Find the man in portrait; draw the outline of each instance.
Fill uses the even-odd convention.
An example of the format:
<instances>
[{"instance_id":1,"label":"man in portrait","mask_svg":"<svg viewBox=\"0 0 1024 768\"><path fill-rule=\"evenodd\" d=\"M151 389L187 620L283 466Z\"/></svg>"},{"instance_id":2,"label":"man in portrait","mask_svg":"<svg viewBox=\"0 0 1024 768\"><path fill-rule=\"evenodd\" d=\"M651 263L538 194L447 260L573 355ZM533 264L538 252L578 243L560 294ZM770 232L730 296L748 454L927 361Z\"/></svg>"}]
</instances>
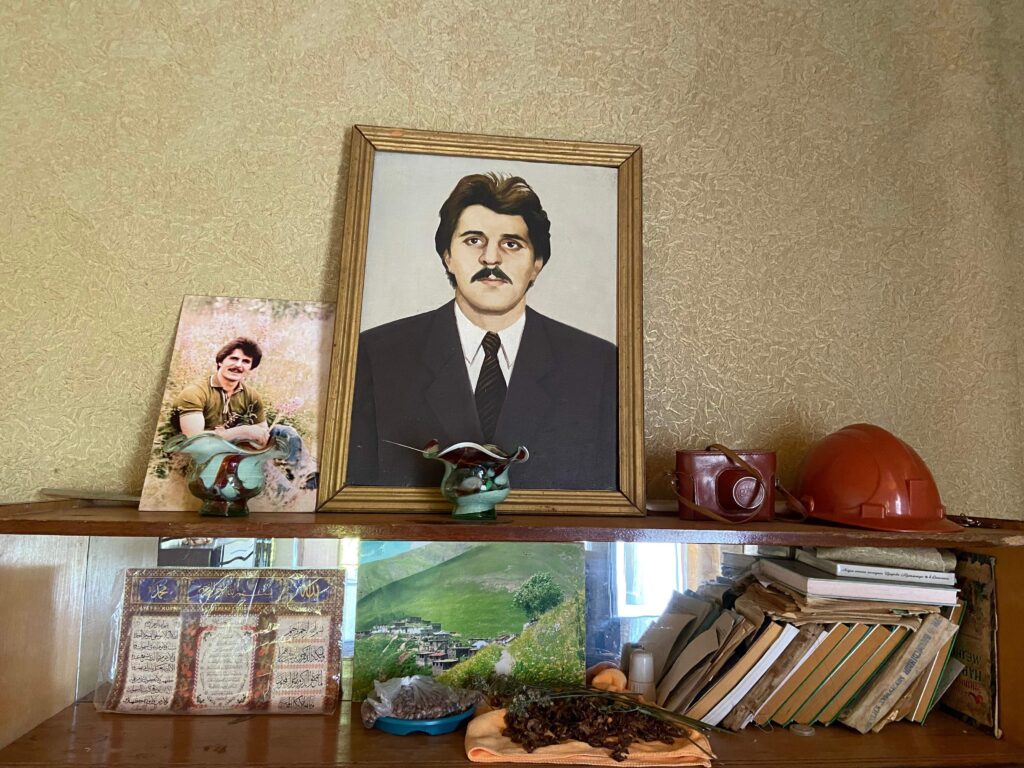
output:
<instances>
[{"instance_id":1,"label":"man in portrait","mask_svg":"<svg viewBox=\"0 0 1024 768\"><path fill-rule=\"evenodd\" d=\"M528 291L539 278L551 255L550 222L537 194L521 177L489 173L464 176L440 208L435 247L455 297L437 309L368 329L360 334L349 446L347 482L354 485L423 486L438 484L442 467L388 441L419 448L436 438L442 446L461 441L492 443L509 452L522 445L530 450L530 460L514 469L513 487L560 489L617 489L617 355L615 345L537 312L527 305ZM567 294L574 290L571 284L561 287Z\"/></svg>"},{"instance_id":2,"label":"man in portrait","mask_svg":"<svg viewBox=\"0 0 1024 768\"><path fill-rule=\"evenodd\" d=\"M205 431L212 432L233 443L244 443L251 447L262 448L266 446L270 434L267 423L264 403L258 392L245 382L250 372L258 367L262 359L262 350L256 341L246 337L236 337L223 345L215 355L216 368L213 374L186 385L175 398L170 419L172 427L189 437Z\"/></svg>"}]
</instances>

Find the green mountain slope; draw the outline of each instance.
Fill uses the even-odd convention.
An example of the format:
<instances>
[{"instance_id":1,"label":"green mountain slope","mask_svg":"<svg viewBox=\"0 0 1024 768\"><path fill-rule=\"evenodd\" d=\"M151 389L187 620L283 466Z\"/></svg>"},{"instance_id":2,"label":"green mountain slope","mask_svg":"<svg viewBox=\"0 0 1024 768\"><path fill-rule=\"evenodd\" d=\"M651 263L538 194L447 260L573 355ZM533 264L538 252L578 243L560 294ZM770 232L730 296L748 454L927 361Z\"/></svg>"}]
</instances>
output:
<instances>
[{"instance_id":1,"label":"green mountain slope","mask_svg":"<svg viewBox=\"0 0 1024 768\"><path fill-rule=\"evenodd\" d=\"M381 587L359 599L357 611L357 632L412 615L433 622L439 622L445 630L460 633L466 637L492 637L505 633L519 633L527 617L511 603L515 591L536 572L548 572L568 597L583 589L583 548L576 544L545 544L488 543L478 545L460 555L435 566Z\"/></svg>"},{"instance_id":2,"label":"green mountain slope","mask_svg":"<svg viewBox=\"0 0 1024 768\"><path fill-rule=\"evenodd\" d=\"M362 599L382 587L436 566L459 555L476 546L474 543L458 542L435 542L411 550L396 556L360 565L358 571L358 596Z\"/></svg>"}]
</instances>

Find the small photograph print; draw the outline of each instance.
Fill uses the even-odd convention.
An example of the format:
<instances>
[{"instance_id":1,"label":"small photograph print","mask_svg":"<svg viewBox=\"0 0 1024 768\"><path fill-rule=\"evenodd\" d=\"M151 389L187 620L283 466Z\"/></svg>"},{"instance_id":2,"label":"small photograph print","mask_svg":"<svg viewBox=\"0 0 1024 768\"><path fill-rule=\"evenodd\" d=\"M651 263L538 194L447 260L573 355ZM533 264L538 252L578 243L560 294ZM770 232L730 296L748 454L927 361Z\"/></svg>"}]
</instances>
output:
<instances>
[{"instance_id":1,"label":"small photograph print","mask_svg":"<svg viewBox=\"0 0 1024 768\"><path fill-rule=\"evenodd\" d=\"M251 453L265 450L281 437L288 443L287 455L275 455L261 463L264 480L261 491L246 503L249 511L315 512L319 476L317 458L319 451L334 319L334 305L327 303L222 297L185 296L139 509L143 511L198 510L203 502L189 491L187 476L192 460L186 453L166 451L184 438L208 432Z\"/></svg>"},{"instance_id":2,"label":"small photograph print","mask_svg":"<svg viewBox=\"0 0 1024 768\"><path fill-rule=\"evenodd\" d=\"M373 682L409 675L428 675L455 687L481 688L499 674L524 683L567 686L583 684L585 653L584 553L582 544L547 544L436 542L365 542L361 543L352 696L359 701L373 691Z\"/></svg>"}]
</instances>

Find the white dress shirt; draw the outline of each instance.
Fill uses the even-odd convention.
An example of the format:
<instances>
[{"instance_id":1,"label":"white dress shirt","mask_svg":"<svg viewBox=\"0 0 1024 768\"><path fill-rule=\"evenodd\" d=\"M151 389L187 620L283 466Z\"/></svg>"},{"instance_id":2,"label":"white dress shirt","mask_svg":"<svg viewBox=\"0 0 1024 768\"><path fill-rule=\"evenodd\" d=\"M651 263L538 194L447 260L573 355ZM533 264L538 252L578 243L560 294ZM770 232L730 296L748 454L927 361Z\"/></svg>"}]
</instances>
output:
<instances>
[{"instance_id":1,"label":"white dress shirt","mask_svg":"<svg viewBox=\"0 0 1024 768\"><path fill-rule=\"evenodd\" d=\"M471 386L474 391L481 371L485 355L481 345L486 331L478 327L463 313L456 301L454 305L457 327L463 351L465 363ZM501 343L497 358L507 385L510 381L512 371L525 325L525 311L512 325L498 333Z\"/></svg>"}]
</instances>

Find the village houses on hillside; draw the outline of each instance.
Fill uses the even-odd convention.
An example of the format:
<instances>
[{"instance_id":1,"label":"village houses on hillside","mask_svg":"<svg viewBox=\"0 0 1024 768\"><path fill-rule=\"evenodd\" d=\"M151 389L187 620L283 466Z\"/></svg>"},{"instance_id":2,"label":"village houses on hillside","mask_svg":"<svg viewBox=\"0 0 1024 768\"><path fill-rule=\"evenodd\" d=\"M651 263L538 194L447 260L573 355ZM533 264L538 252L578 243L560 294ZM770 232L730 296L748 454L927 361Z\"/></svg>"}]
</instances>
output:
<instances>
[{"instance_id":1,"label":"village houses on hillside","mask_svg":"<svg viewBox=\"0 0 1024 768\"><path fill-rule=\"evenodd\" d=\"M459 633L448 632L442 629L439 623L427 621L417 616L408 616L387 624L376 625L371 630L357 633L356 638L363 639L376 635L395 637L405 637L415 642L417 646L414 651L418 666L429 667L436 676L458 663L470 658L490 644L508 645L516 638L517 634L504 634L494 638L471 638L465 641Z\"/></svg>"}]
</instances>

